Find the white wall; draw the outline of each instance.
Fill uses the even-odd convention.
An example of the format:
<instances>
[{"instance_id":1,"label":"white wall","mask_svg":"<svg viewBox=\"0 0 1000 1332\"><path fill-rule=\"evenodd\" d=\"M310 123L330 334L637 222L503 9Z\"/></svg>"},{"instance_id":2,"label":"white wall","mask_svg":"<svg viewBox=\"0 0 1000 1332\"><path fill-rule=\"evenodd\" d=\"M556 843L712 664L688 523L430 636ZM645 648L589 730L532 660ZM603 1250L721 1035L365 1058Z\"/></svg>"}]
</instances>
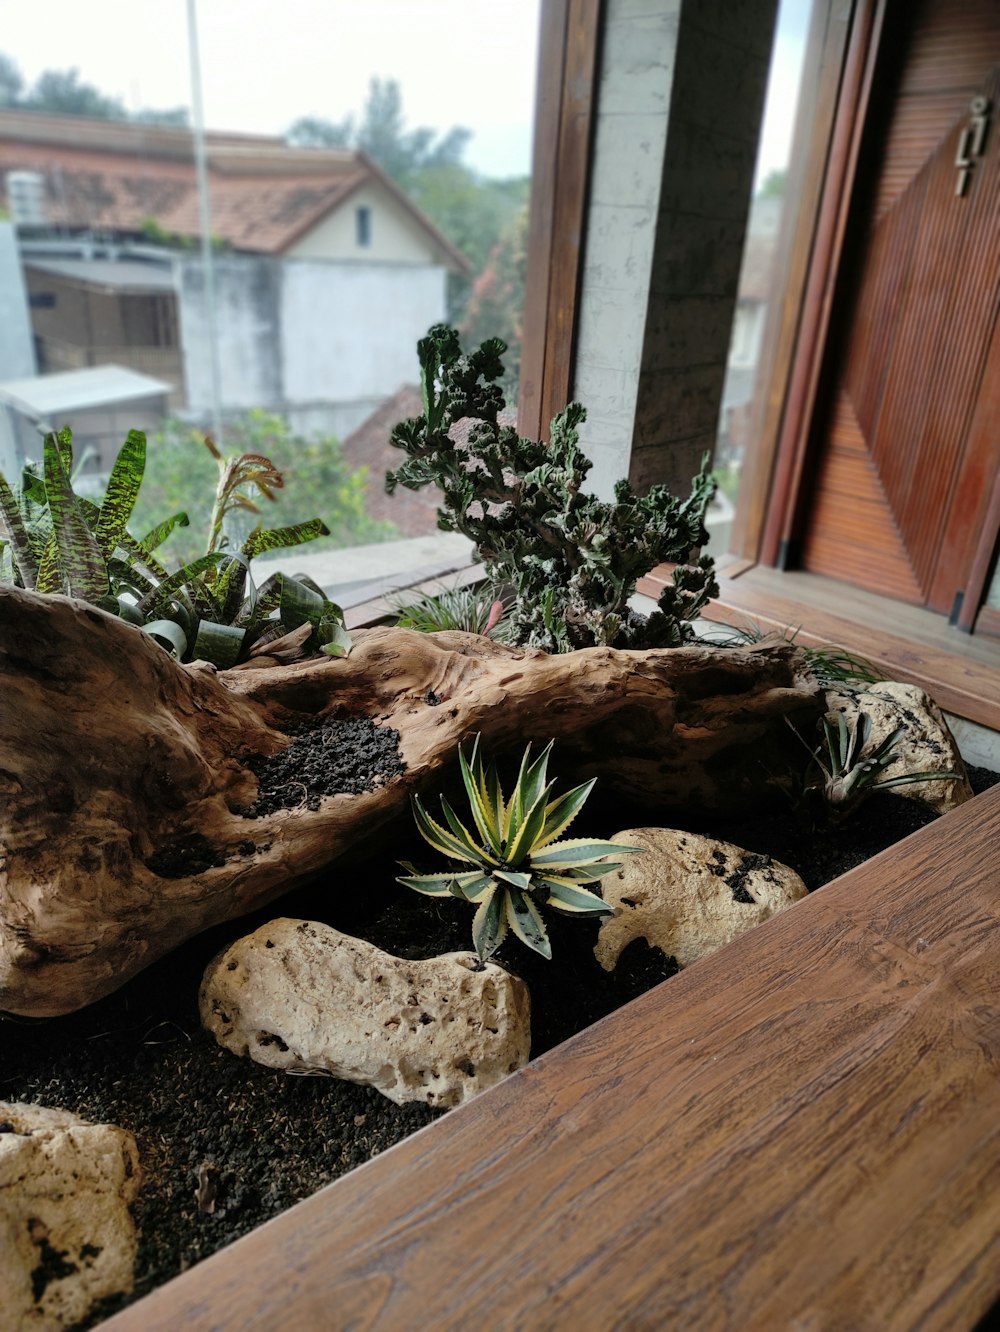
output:
<instances>
[{"instance_id":1,"label":"white wall","mask_svg":"<svg viewBox=\"0 0 1000 1332\"><path fill-rule=\"evenodd\" d=\"M379 262L433 264L441 260L431 240L393 196L376 182L372 182L351 193L338 208L285 252L287 258L339 260L364 263ZM370 209L371 243L361 248L357 242L356 213L361 206Z\"/></svg>"},{"instance_id":2,"label":"white wall","mask_svg":"<svg viewBox=\"0 0 1000 1332\"><path fill-rule=\"evenodd\" d=\"M10 221L0 219L0 381L31 377L37 373L31 325L22 268L13 226Z\"/></svg>"},{"instance_id":3,"label":"white wall","mask_svg":"<svg viewBox=\"0 0 1000 1332\"><path fill-rule=\"evenodd\" d=\"M283 386L289 404L387 397L403 384L419 381L416 344L431 324L443 320L446 309L446 270L442 267L413 267L402 265L344 265L286 261L283 272L281 323L283 334Z\"/></svg>"}]
</instances>

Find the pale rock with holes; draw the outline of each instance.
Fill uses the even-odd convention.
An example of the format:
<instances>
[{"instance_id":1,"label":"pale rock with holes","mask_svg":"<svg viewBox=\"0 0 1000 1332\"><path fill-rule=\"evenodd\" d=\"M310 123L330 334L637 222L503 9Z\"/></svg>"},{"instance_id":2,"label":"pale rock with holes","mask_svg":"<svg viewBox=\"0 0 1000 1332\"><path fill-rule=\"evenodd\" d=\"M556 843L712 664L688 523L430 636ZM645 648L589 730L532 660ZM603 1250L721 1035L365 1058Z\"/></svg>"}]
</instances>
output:
<instances>
[{"instance_id":1,"label":"pale rock with holes","mask_svg":"<svg viewBox=\"0 0 1000 1332\"><path fill-rule=\"evenodd\" d=\"M895 756L877 780L885 781L893 777L926 771L943 771L957 774L956 780L923 781L892 788L892 793L924 803L938 813L944 813L973 797L962 757L941 711L928 695L916 686L895 682L878 682L858 692L826 690L827 719L836 726L838 712L842 712L851 727L863 711L871 720L871 734L864 750L871 752L898 727L905 729L893 751Z\"/></svg>"},{"instance_id":2,"label":"pale rock with holes","mask_svg":"<svg viewBox=\"0 0 1000 1332\"><path fill-rule=\"evenodd\" d=\"M132 1290L137 1235L130 1210L140 1185L139 1157L133 1135L113 1125L90 1123L67 1111L20 1103L0 1102L0 1326L7 1332L42 1332L69 1327L84 1319L98 1300Z\"/></svg>"},{"instance_id":3,"label":"pale rock with holes","mask_svg":"<svg viewBox=\"0 0 1000 1332\"><path fill-rule=\"evenodd\" d=\"M417 962L399 958L318 922L280 917L230 945L207 968L200 991L201 1021L223 1047L271 1067L294 1073L325 1074L372 1086L397 1104L418 1100L442 1109L459 1105L528 1062L530 1043L530 999L525 983L492 963L480 966L474 953L452 953Z\"/></svg>"},{"instance_id":4,"label":"pale rock with holes","mask_svg":"<svg viewBox=\"0 0 1000 1332\"><path fill-rule=\"evenodd\" d=\"M629 856L619 871L602 879L602 896L616 913L602 921L594 951L598 962L607 972L613 969L626 946L641 938L684 967L708 955L808 894L806 887L796 872L767 856L748 852L732 844L678 830L646 827L616 832L612 840L640 848L645 854Z\"/></svg>"}]
</instances>

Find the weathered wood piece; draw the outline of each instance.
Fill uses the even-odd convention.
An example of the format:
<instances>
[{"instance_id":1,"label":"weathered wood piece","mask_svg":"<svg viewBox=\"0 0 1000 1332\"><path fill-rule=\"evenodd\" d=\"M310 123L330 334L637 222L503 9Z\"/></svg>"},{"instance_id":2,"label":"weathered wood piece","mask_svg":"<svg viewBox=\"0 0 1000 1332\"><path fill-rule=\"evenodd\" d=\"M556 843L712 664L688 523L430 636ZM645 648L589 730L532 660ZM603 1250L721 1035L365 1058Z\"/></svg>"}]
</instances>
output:
<instances>
[{"instance_id":1,"label":"weathered wood piece","mask_svg":"<svg viewBox=\"0 0 1000 1332\"><path fill-rule=\"evenodd\" d=\"M414 1327L718 1329L921 1329L944 1332L973 1327L1000 1294L1000 965L1000 786L964 805L631 1003L478 1097L112 1318L105 1332L218 1332L329 1325L384 1330Z\"/></svg>"},{"instance_id":2,"label":"weathered wood piece","mask_svg":"<svg viewBox=\"0 0 1000 1332\"><path fill-rule=\"evenodd\" d=\"M328 864L350 846L407 809L410 792L426 790L455 758L456 746L479 731L494 751L556 737L560 778L600 775L603 784L666 810L694 801L710 807L745 806L762 795L761 765L794 752L795 740L781 719L819 714L819 693L797 650L783 645L748 650L684 649L632 652L596 648L561 656L504 647L477 636L380 629L359 632L350 657L220 672L203 664L180 666L139 630L86 604L4 587L0 600L0 1009L37 1016L61 1014L94 1001L194 933L263 905ZM246 817L258 787L247 761L288 747L290 727L340 713L369 717L398 730L405 770L372 792L331 797L257 818ZM190 856L190 870L176 866L177 854Z\"/></svg>"}]
</instances>

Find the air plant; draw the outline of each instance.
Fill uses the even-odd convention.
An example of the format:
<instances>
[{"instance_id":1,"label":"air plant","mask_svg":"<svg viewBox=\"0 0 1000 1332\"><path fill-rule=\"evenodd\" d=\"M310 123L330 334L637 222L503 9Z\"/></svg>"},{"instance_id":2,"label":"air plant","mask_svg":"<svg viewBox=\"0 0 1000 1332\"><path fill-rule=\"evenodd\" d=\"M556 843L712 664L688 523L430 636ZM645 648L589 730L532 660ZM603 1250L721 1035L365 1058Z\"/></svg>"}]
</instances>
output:
<instances>
[{"instance_id":1,"label":"air plant","mask_svg":"<svg viewBox=\"0 0 1000 1332\"><path fill-rule=\"evenodd\" d=\"M822 718L823 740L810 754L812 762L820 771L814 778L806 773L805 790L819 790L832 818L843 820L872 792L933 780L957 780L960 774L944 771L928 771L883 777L884 771L899 757L895 751L906 730L905 726L897 727L867 754L865 750L871 735L871 719L862 711L850 726L843 712L838 712L835 725L827 717ZM794 733L802 739L795 727L789 724Z\"/></svg>"}]
</instances>

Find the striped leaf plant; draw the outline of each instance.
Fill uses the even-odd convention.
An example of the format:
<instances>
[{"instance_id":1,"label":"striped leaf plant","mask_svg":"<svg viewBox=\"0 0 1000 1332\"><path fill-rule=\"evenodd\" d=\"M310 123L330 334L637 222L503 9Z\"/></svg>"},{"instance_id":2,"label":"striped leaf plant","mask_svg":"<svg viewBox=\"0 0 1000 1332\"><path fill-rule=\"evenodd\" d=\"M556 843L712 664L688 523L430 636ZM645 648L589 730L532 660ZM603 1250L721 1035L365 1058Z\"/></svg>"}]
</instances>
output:
<instances>
[{"instance_id":1,"label":"striped leaf plant","mask_svg":"<svg viewBox=\"0 0 1000 1332\"><path fill-rule=\"evenodd\" d=\"M283 482L270 460L254 454L226 460L211 446L220 464L220 480L206 554L170 574L160 561L156 550L175 528L189 524L186 513L173 514L139 539L127 530L145 472L146 436L140 431L130 431L114 462L101 504L73 491L73 434L68 427L45 436L41 471L25 467L20 488L14 488L0 474L0 579L44 594L63 593L92 603L141 627L177 659L204 659L226 668L308 624L310 642L331 655L344 655L351 645L339 609L310 578L275 574L257 589L250 574L250 561L263 551L292 547L329 531L319 518L280 529L254 528L238 551L226 549L222 519L236 507L260 512L245 491L251 486L268 499Z\"/></svg>"},{"instance_id":2,"label":"striped leaf plant","mask_svg":"<svg viewBox=\"0 0 1000 1332\"><path fill-rule=\"evenodd\" d=\"M472 931L474 947L481 962L491 957L511 930L524 944L548 959L552 948L539 908L545 906L570 916L599 916L614 912L593 889L604 876L621 868L621 862L607 858L642 850L610 841L593 839L559 839L582 808L597 779L589 781L552 800L553 782L547 782L547 765L553 746L551 741L534 761L528 745L510 799L504 797L495 762L485 764L478 735L468 760L460 747L459 761L475 832L460 821L446 797L440 797L446 826L433 819L417 796L412 801L416 825L423 838L438 852L456 863L455 867L428 874L418 873L412 864L402 862L408 873L397 881L431 896L455 896L476 906Z\"/></svg>"}]
</instances>

